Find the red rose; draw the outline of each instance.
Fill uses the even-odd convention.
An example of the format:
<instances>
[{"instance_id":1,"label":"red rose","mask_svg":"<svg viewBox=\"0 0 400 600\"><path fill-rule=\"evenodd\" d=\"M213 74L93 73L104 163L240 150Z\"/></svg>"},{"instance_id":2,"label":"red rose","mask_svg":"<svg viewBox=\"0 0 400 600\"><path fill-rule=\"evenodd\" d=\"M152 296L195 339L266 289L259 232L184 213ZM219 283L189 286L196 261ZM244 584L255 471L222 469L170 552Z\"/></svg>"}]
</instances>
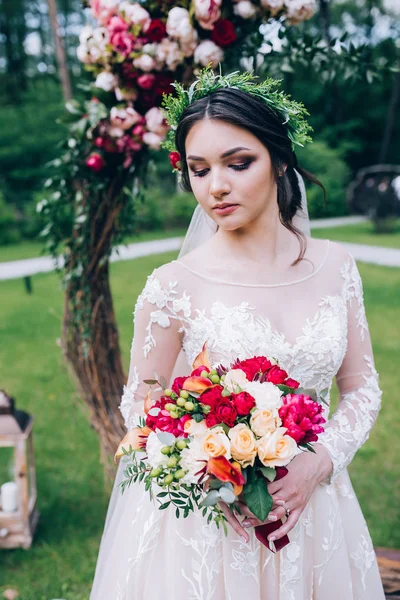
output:
<instances>
[{"instance_id":1,"label":"red rose","mask_svg":"<svg viewBox=\"0 0 400 600\"><path fill-rule=\"evenodd\" d=\"M166 35L166 25L159 19L152 19L150 24L148 28L145 33L145 37L151 42L160 42Z\"/></svg>"},{"instance_id":2,"label":"red rose","mask_svg":"<svg viewBox=\"0 0 400 600\"><path fill-rule=\"evenodd\" d=\"M171 388L179 397L180 392L182 389L184 383L188 377L179 377L175 378Z\"/></svg>"},{"instance_id":3,"label":"red rose","mask_svg":"<svg viewBox=\"0 0 400 600\"><path fill-rule=\"evenodd\" d=\"M287 378L288 376L287 372L282 369L276 365L275 365L271 367L266 376L266 381L270 382L274 384L283 384Z\"/></svg>"},{"instance_id":4,"label":"red rose","mask_svg":"<svg viewBox=\"0 0 400 600\"><path fill-rule=\"evenodd\" d=\"M198 399L200 403L211 407L212 411L215 406L222 398L221 394L224 388L219 385L210 388L206 390L202 393Z\"/></svg>"},{"instance_id":5,"label":"red rose","mask_svg":"<svg viewBox=\"0 0 400 600\"><path fill-rule=\"evenodd\" d=\"M211 412L206 416L205 420L207 427L210 428L220 423L220 421L215 414L216 413Z\"/></svg>"},{"instance_id":6,"label":"red rose","mask_svg":"<svg viewBox=\"0 0 400 600\"><path fill-rule=\"evenodd\" d=\"M201 376L202 371L207 371L208 374L210 371L210 370L207 366L203 365L201 365L195 369L191 372L191 376Z\"/></svg>"},{"instance_id":7,"label":"red rose","mask_svg":"<svg viewBox=\"0 0 400 600\"><path fill-rule=\"evenodd\" d=\"M237 411L238 415L243 416L248 415L251 409L256 405L254 397L249 394L249 393L245 391L237 394L232 394L232 401Z\"/></svg>"},{"instance_id":8,"label":"red rose","mask_svg":"<svg viewBox=\"0 0 400 600\"><path fill-rule=\"evenodd\" d=\"M299 387L300 383L293 379L289 378L283 383L287 386L296 389Z\"/></svg>"},{"instance_id":9,"label":"red rose","mask_svg":"<svg viewBox=\"0 0 400 600\"><path fill-rule=\"evenodd\" d=\"M211 38L216 44L223 47L229 45L237 39L237 35L233 23L227 19L222 18L215 22L213 32L212 30Z\"/></svg>"},{"instance_id":10,"label":"red rose","mask_svg":"<svg viewBox=\"0 0 400 600\"><path fill-rule=\"evenodd\" d=\"M92 153L86 160L85 162L86 166L96 173L99 173L105 166L105 162L101 155L97 153Z\"/></svg>"},{"instance_id":11,"label":"red rose","mask_svg":"<svg viewBox=\"0 0 400 600\"><path fill-rule=\"evenodd\" d=\"M230 427L233 427L238 414L235 406L232 401L227 398L221 398L221 400L215 404L214 412L216 416L220 422L224 423Z\"/></svg>"},{"instance_id":12,"label":"red rose","mask_svg":"<svg viewBox=\"0 0 400 600\"><path fill-rule=\"evenodd\" d=\"M283 402L283 406L279 410L279 415L282 421L282 426L287 428L286 434L291 436L299 444L303 444L311 442L315 442L319 439L317 434L323 431L322 423L326 422L322 414L323 407L308 396L292 394L289 394L282 398Z\"/></svg>"},{"instance_id":13,"label":"red rose","mask_svg":"<svg viewBox=\"0 0 400 600\"><path fill-rule=\"evenodd\" d=\"M251 381L253 380L255 374L259 372L265 373L271 368L272 364L265 356L259 356L255 357L241 361L236 361L232 368L233 369L242 369L245 373L248 380Z\"/></svg>"},{"instance_id":14,"label":"red rose","mask_svg":"<svg viewBox=\"0 0 400 600\"><path fill-rule=\"evenodd\" d=\"M173 168L176 169L181 170L181 166L180 159L181 161L180 153L178 152L170 152L169 157L170 162Z\"/></svg>"}]
</instances>

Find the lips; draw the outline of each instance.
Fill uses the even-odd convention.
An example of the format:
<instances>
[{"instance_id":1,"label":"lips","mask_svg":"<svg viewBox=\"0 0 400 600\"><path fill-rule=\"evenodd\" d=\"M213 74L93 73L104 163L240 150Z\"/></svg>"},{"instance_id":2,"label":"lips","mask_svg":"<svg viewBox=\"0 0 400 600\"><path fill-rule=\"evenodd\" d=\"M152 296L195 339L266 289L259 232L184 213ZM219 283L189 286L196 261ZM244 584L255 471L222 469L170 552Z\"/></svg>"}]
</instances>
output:
<instances>
[{"instance_id":1,"label":"lips","mask_svg":"<svg viewBox=\"0 0 400 600\"><path fill-rule=\"evenodd\" d=\"M237 204L231 203L223 203L216 205L212 208L215 209L222 209L228 207L234 206L238 206Z\"/></svg>"}]
</instances>

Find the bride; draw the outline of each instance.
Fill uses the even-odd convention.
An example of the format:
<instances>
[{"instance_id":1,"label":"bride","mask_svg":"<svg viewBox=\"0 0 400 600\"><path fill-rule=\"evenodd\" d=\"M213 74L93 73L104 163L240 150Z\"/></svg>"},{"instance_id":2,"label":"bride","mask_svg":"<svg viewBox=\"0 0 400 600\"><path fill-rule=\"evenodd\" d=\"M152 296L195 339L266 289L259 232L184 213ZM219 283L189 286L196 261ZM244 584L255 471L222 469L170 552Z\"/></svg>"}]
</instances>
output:
<instances>
[{"instance_id":1,"label":"bride","mask_svg":"<svg viewBox=\"0 0 400 600\"><path fill-rule=\"evenodd\" d=\"M122 463L119 467L107 515L90 600L338 600L384 600L384 594L370 535L346 469L358 449L365 442L379 412L381 397L363 301L362 283L354 258L338 243L310 238L302 177L320 183L298 166L293 146L309 140L302 106L247 75L214 76L204 69L190 92L180 87L165 102L175 147L179 153L182 187L193 193L199 203L178 259L154 269L136 303L130 369L121 404L128 429L135 426L137 414L143 415L143 401L149 387L142 382L156 371L167 378L188 374L205 341L212 364L229 364L233 359L261 355L274 356L285 370L305 388L330 389L335 376L341 398L315 446L316 453L301 452L289 463L286 478L267 484L274 503L267 520L283 519L283 525L272 534L276 540L288 534L291 543L275 554L256 539L253 528L260 523L248 510L237 519L222 505L230 524L228 536L196 511L185 519L176 519L174 509L159 511L140 484L133 484L121 495Z\"/></svg>"}]
</instances>

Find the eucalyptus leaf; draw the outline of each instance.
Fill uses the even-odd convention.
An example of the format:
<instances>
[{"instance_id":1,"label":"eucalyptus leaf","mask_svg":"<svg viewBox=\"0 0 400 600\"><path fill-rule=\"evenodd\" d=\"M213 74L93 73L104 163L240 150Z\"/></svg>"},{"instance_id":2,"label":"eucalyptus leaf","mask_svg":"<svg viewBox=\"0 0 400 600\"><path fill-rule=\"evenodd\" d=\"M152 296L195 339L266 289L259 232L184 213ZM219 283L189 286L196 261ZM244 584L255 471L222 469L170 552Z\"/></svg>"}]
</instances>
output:
<instances>
[{"instance_id":1,"label":"eucalyptus leaf","mask_svg":"<svg viewBox=\"0 0 400 600\"><path fill-rule=\"evenodd\" d=\"M233 491L224 486L220 488L219 493L221 499L228 504L232 503L236 500L236 496Z\"/></svg>"},{"instance_id":2,"label":"eucalyptus leaf","mask_svg":"<svg viewBox=\"0 0 400 600\"><path fill-rule=\"evenodd\" d=\"M218 501L220 498L219 491L215 490L211 490L202 501L200 504L201 507L212 506L216 505Z\"/></svg>"},{"instance_id":3,"label":"eucalyptus leaf","mask_svg":"<svg viewBox=\"0 0 400 600\"><path fill-rule=\"evenodd\" d=\"M259 469L265 478L266 478L271 482L275 480L276 476L276 471L274 468L268 467L260 467Z\"/></svg>"},{"instance_id":4,"label":"eucalyptus leaf","mask_svg":"<svg viewBox=\"0 0 400 600\"><path fill-rule=\"evenodd\" d=\"M161 443L162 443L168 446L172 445L174 443L176 439L174 435L168 432L157 432L157 436Z\"/></svg>"},{"instance_id":5,"label":"eucalyptus leaf","mask_svg":"<svg viewBox=\"0 0 400 600\"><path fill-rule=\"evenodd\" d=\"M152 416L157 417L161 409L158 407L152 407L148 412L148 414Z\"/></svg>"}]
</instances>

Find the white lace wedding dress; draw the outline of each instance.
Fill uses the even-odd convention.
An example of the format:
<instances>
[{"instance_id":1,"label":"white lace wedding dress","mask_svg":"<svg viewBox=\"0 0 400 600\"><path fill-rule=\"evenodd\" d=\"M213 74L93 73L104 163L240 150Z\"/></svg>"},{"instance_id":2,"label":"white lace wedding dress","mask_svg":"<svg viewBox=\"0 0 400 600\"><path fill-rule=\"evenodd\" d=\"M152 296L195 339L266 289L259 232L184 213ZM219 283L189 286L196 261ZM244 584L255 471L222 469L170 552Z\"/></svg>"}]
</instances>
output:
<instances>
[{"instance_id":1,"label":"white lace wedding dress","mask_svg":"<svg viewBox=\"0 0 400 600\"><path fill-rule=\"evenodd\" d=\"M218 264L206 265L189 257L165 264L150 275L135 307L135 332L132 346L129 379L122 398L121 407L128 428L133 427L135 413L143 414L143 399L149 388L142 379L153 378L154 370L168 378L188 374L193 361L206 341L212 364L229 364L233 359L259 355L274 356L288 373L305 387L330 388L335 375L340 394L340 402L319 440L329 451L334 467L330 480L318 485L295 527L289 534L290 544L276 555L259 543L251 530L248 545L231 529L228 537L198 514L177 520L173 509L158 511L140 484L134 484L122 495L119 486L123 465L119 467L106 521L90 600L296 600L384 600L384 593L370 536L346 468L359 448L366 440L378 414L381 398L364 307L362 284L355 261L340 244L307 238L312 247L314 269L304 260L281 282L265 283L261 272L257 282L250 281L233 266L230 272L222 272Z\"/></svg>"}]
</instances>

